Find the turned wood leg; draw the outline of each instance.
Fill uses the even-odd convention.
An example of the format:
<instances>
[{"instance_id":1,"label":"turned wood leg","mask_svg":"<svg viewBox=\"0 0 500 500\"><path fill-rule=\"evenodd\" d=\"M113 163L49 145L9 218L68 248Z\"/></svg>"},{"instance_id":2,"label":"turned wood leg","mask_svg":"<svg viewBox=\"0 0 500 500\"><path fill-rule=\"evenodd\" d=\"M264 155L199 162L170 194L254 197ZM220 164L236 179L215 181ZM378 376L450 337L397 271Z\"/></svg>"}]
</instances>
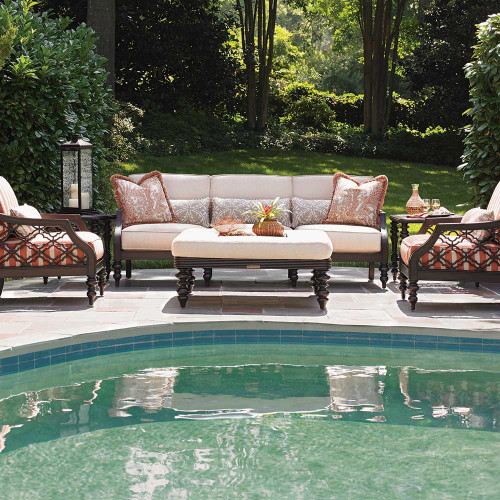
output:
<instances>
[{"instance_id":1,"label":"turned wood leg","mask_svg":"<svg viewBox=\"0 0 500 500\"><path fill-rule=\"evenodd\" d=\"M96 276L88 276L87 279L86 284L88 289L87 294L89 301L89 305L92 306L94 305L96 295L97 278Z\"/></svg>"},{"instance_id":2,"label":"turned wood leg","mask_svg":"<svg viewBox=\"0 0 500 500\"><path fill-rule=\"evenodd\" d=\"M103 296L106 285L107 279L107 271L105 267L99 271L98 276L98 284L100 292L100 296Z\"/></svg>"},{"instance_id":3,"label":"turned wood leg","mask_svg":"<svg viewBox=\"0 0 500 500\"><path fill-rule=\"evenodd\" d=\"M189 274L189 280L188 278L189 286L189 293L191 294L195 284L195 277L193 273L195 271L192 268L188 270Z\"/></svg>"},{"instance_id":4,"label":"turned wood leg","mask_svg":"<svg viewBox=\"0 0 500 500\"><path fill-rule=\"evenodd\" d=\"M50 278L46 277L43 277L43 281L44 285L47 285L48 283L48 279Z\"/></svg>"},{"instance_id":5,"label":"turned wood leg","mask_svg":"<svg viewBox=\"0 0 500 500\"><path fill-rule=\"evenodd\" d=\"M409 285L409 297L408 299L410 303L411 307L411 311L414 311L415 309L416 304L418 300L417 295L418 289L419 291L418 281L414 280L410 280Z\"/></svg>"},{"instance_id":6,"label":"turned wood leg","mask_svg":"<svg viewBox=\"0 0 500 500\"><path fill-rule=\"evenodd\" d=\"M130 260L126 260L126 278L129 279L131 278L132 274L132 261Z\"/></svg>"},{"instance_id":7,"label":"turned wood leg","mask_svg":"<svg viewBox=\"0 0 500 500\"><path fill-rule=\"evenodd\" d=\"M406 297L407 283L407 277L401 273L399 273L399 289L401 293L401 297L404 301Z\"/></svg>"},{"instance_id":8,"label":"turned wood leg","mask_svg":"<svg viewBox=\"0 0 500 500\"><path fill-rule=\"evenodd\" d=\"M203 278L205 282L205 286L207 286L207 288L210 284L210 281L212 277L212 268L206 268L204 269Z\"/></svg>"},{"instance_id":9,"label":"turned wood leg","mask_svg":"<svg viewBox=\"0 0 500 500\"><path fill-rule=\"evenodd\" d=\"M57 279L60 280L61 278L61 276L58 276Z\"/></svg>"},{"instance_id":10,"label":"turned wood leg","mask_svg":"<svg viewBox=\"0 0 500 500\"><path fill-rule=\"evenodd\" d=\"M4 286L5 279L4 278L0 278L0 296L1 296Z\"/></svg>"},{"instance_id":11,"label":"turned wood leg","mask_svg":"<svg viewBox=\"0 0 500 500\"><path fill-rule=\"evenodd\" d=\"M114 271L114 275L113 275L115 282L115 287L119 287L121 276L121 272L122 264L121 260L114 260L114 266L113 264Z\"/></svg>"},{"instance_id":12,"label":"turned wood leg","mask_svg":"<svg viewBox=\"0 0 500 500\"><path fill-rule=\"evenodd\" d=\"M183 268L184 269L179 269L176 275L178 282L177 290L178 298L181 307L184 308L186 304L189 297L190 289L189 291L190 284L189 279L190 281L190 274L191 274L189 269Z\"/></svg>"},{"instance_id":13,"label":"turned wood leg","mask_svg":"<svg viewBox=\"0 0 500 500\"><path fill-rule=\"evenodd\" d=\"M380 279L382 284L382 288L385 289L387 285L388 279L388 273L389 269L388 264L387 262L382 262L379 269L380 271Z\"/></svg>"},{"instance_id":14,"label":"turned wood leg","mask_svg":"<svg viewBox=\"0 0 500 500\"><path fill-rule=\"evenodd\" d=\"M295 288L298 280L298 270L296 269L289 269L289 278L291 282L291 286L294 288Z\"/></svg>"},{"instance_id":15,"label":"turned wood leg","mask_svg":"<svg viewBox=\"0 0 500 500\"><path fill-rule=\"evenodd\" d=\"M475 286L477 289L480 285L480 282L475 282Z\"/></svg>"},{"instance_id":16,"label":"turned wood leg","mask_svg":"<svg viewBox=\"0 0 500 500\"><path fill-rule=\"evenodd\" d=\"M317 270L313 270L312 273L311 284L313 288L315 295L317 292L317 280L316 282L317 274Z\"/></svg>"},{"instance_id":17,"label":"turned wood leg","mask_svg":"<svg viewBox=\"0 0 500 500\"><path fill-rule=\"evenodd\" d=\"M368 278L371 282L372 281L374 280L375 270L375 263L371 262L369 264L369 269Z\"/></svg>"},{"instance_id":18,"label":"turned wood leg","mask_svg":"<svg viewBox=\"0 0 500 500\"><path fill-rule=\"evenodd\" d=\"M390 230L391 236L391 271L393 275L393 281L396 281L398 273L398 252L399 230L398 224L396 221L392 221Z\"/></svg>"},{"instance_id":19,"label":"turned wood leg","mask_svg":"<svg viewBox=\"0 0 500 500\"><path fill-rule=\"evenodd\" d=\"M325 271L320 270L316 270L316 279L315 277L316 285L316 293L318 302L321 310L326 309L326 304L328 301L328 294L329 296L328 287L328 281L330 277Z\"/></svg>"}]
</instances>

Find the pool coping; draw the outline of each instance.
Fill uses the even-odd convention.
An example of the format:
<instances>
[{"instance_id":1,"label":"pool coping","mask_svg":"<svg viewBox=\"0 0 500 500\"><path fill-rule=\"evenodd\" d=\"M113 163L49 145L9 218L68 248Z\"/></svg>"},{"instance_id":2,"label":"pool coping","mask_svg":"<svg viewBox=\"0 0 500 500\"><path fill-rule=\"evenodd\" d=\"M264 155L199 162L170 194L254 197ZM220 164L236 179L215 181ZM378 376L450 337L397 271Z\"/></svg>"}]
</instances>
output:
<instances>
[{"instance_id":1,"label":"pool coping","mask_svg":"<svg viewBox=\"0 0 500 500\"><path fill-rule=\"evenodd\" d=\"M0 347L0 376L7 359L12 364L14 358L18 357L17 364L29 363L19 371L41 367L31 365L35 353L43 352L55 357L56 363L80 359L71 354L84 351L84 344L95 356L125 351L110 348L113 346L128 346L137 344L137 348L126 348L130 351L180 345L198 345L203 343L192 339L201 337L196 332L212 332L215 339L207 344L218 343L216 339L222 336L222 343L286 343L354 345L373 347L462 351L482 353L500 353L499 331L489 330L465 330L411 326L372 326L351 324L347 325L316 322L299 322L264 320L243 320L181 321L104 330L65 336L33 342L11 347ZM245 330L245 335L236 336L236 330ZM174 339L187 341L174 343ZM278 335L269 333L278 331Z\"/></svg>"}]
</instances>

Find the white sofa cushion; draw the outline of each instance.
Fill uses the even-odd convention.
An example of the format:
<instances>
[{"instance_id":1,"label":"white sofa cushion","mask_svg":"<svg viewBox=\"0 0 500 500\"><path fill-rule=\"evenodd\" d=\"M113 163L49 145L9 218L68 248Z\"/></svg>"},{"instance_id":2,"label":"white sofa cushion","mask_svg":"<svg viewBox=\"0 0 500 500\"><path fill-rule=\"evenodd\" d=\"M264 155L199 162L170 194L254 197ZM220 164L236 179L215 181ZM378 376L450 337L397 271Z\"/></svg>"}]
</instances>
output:
<instances>
[{"instance_id":1,"label":"white sofa cushion","mask_svg":"<svg viewBox=\"0 0 500 500\"><path fill-rule=\"evenodd\" d=\"M297 176L293 177L293 196L296 197L306 199L332 199L333 183L333 175L304 175L302 176ZM351 176L352 178L362 182L374 178L371 176Z\"/></svg>"},{"instance_id":2,"label":"white sofa cushion","mask_svg":"<svg viewBox=\"0 0 500 500\"><path fill-rule=\"evenodd\" d=\"M186 200L201 199L209 197L210 193L210 175L180 174L168 174L163 173L162 176L164 185L167 191L170 200ZM137 182L146 174L133 174L128 177L136 182Z\"/></svg>"},{"instance_id":3,"label":"white sofa cushion","mask_svg":"<svg viewBox=\"0 0 500 500\"><path fill-rule=\"evenodd\" d=\"M361 226L326 224L316 224L299 226L294 230L300 232L304 230L323 230L328 235L332 242L333 246L333 253L377 253L381 251L381 232L376 228Z\"/></svg>"},{"instance_id":4,"label":"white sofa cushion","mask_svg":"<svg viewBox=\"0 0 500 500\"><path fill-rule=\"evenodd\" d=\"M217 197L222 198L234 198L259 200L263 199L288 198L292 198L292 177L288 176L253 174L229 174L225 175L216 175L211 177L211 198ZM331 198L331 192L329 197Z\"/></svg>"},{"instance_id":5,"label":"white sofa cushion","mask_svg":"<svg viewBox=\"0 0 500 500\"><path fill-rule=\"evenodd\" d=\"M256 209L256 200L227 198L220 198L216 197L212 199L212 223L228 217L248 223L255 223L259 218L250 212ZM280 223L286 227L291 227L291 211L281 213L277 218ZM279 203L284 205L286 210L291 210L291 201L289 198L279 199ZM269 205L274 199L257 199L265 205Z\"/></svg>"},{"instance_id":6,"label":"white sofa cushion","mask_svg":"<svg viewBox=\"0 0 500 500\"><path fill-rule=\"evenodd\" d=\"M332 243L324 231L286 231L287 237L245 236L220 236L215 229L193 228L183 232L173 241L172 252L175 257L210 258L243 259L279 259L302 260L321 260L330 258L332 251ZM247 229L252 230L249 224Z\"/></svg>"},{"instance_id":7,"label":"white sofa cushion","mask_svg":"<svg viewBox=\"0 0 500 500\"><path fill-rule=\"evenodd\" d=\"M127 250L170 251L174 238L186 229L197 228L202 227L191 224L167 223L161 224L143 224L130 226L122 230L122 249Z\"/></svg>"}]
</instances>

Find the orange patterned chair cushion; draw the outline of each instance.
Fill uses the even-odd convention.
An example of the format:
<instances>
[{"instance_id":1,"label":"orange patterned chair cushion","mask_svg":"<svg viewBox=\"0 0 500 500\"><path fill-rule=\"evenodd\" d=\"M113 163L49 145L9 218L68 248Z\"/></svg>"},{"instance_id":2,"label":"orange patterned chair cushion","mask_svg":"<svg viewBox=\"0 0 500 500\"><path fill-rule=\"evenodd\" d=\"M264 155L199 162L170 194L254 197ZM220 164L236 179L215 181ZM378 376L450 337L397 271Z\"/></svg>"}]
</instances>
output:
<instances>
[{"instance_id":1,"label":"orange patterned chair cushion","mask_svg":"<svg viewBox=\"0 0 500 500\"><path fill-rule=\"evenodd\" d=\"M39 235L29 240L22 240L15 237L4 241L0 246L0 267L22 267L63 266L76 265L85 263L87 259L85 253L80 249L75 246L66 233L53 233L50 237L46 237ZM104 250L103 244L100 237L94 233L81 231L76 233L83 241L89 244L96 254L97 259L103 258Z\"/></svg>"},{"instance_id":2,"label":"orange patterned chair cushion","mask_svg":"<svg viewBox=\"0 0 500 500\"><path fill-rule=\"evenodd\" d=\"M438 270L443 269L453 269L459 271L472 271L477 270L498 272L500 269L499 263L500 259L500 245L496 243L485 243L479 246L461 236L454 236L448 235L443 239L438 239L430 251L423 255L420 260L419 267L426 269ZM426 242L427 242L431 235L427 234L408 236L402 241L400 251L401 259L408 266L411 255ZM456 240L457 244L451 247L449 241Z\"/></svg>"}]
</instances>

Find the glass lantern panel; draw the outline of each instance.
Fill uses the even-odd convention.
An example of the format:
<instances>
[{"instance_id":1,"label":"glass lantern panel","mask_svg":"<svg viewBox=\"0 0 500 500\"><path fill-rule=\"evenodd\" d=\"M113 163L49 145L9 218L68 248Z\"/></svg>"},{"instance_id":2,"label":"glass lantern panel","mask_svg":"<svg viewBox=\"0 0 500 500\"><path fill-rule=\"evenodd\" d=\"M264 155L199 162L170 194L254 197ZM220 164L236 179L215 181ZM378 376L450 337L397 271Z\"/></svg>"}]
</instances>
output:
<instances>
[{"instance_id":1,"label":"glass lantern panel","mask_svg":"<svg viewBox=\"0 0 500 500\"><path fill-rule=\"evenodd\" d=\"M70 207L70 199L74 198L78 199L78 194L72 193L71 186L74 185L78 185L78 151L62 151L63 185L63 203L64 207Z\"/></svg>"},{"instance_id":2,"label":"glass lantern panel","mask_svg":"<svg viewBox=\"0 0 500 500\"><path fill-rule=\"evenodd\" d=\"M91 149L82 149L81 152L81 181L82 203L82 207L80 208L87 209L92 208L93 205L92 200L92 194L93 190L92 181L92 153Z\"/></svg>"}]
</instances>

